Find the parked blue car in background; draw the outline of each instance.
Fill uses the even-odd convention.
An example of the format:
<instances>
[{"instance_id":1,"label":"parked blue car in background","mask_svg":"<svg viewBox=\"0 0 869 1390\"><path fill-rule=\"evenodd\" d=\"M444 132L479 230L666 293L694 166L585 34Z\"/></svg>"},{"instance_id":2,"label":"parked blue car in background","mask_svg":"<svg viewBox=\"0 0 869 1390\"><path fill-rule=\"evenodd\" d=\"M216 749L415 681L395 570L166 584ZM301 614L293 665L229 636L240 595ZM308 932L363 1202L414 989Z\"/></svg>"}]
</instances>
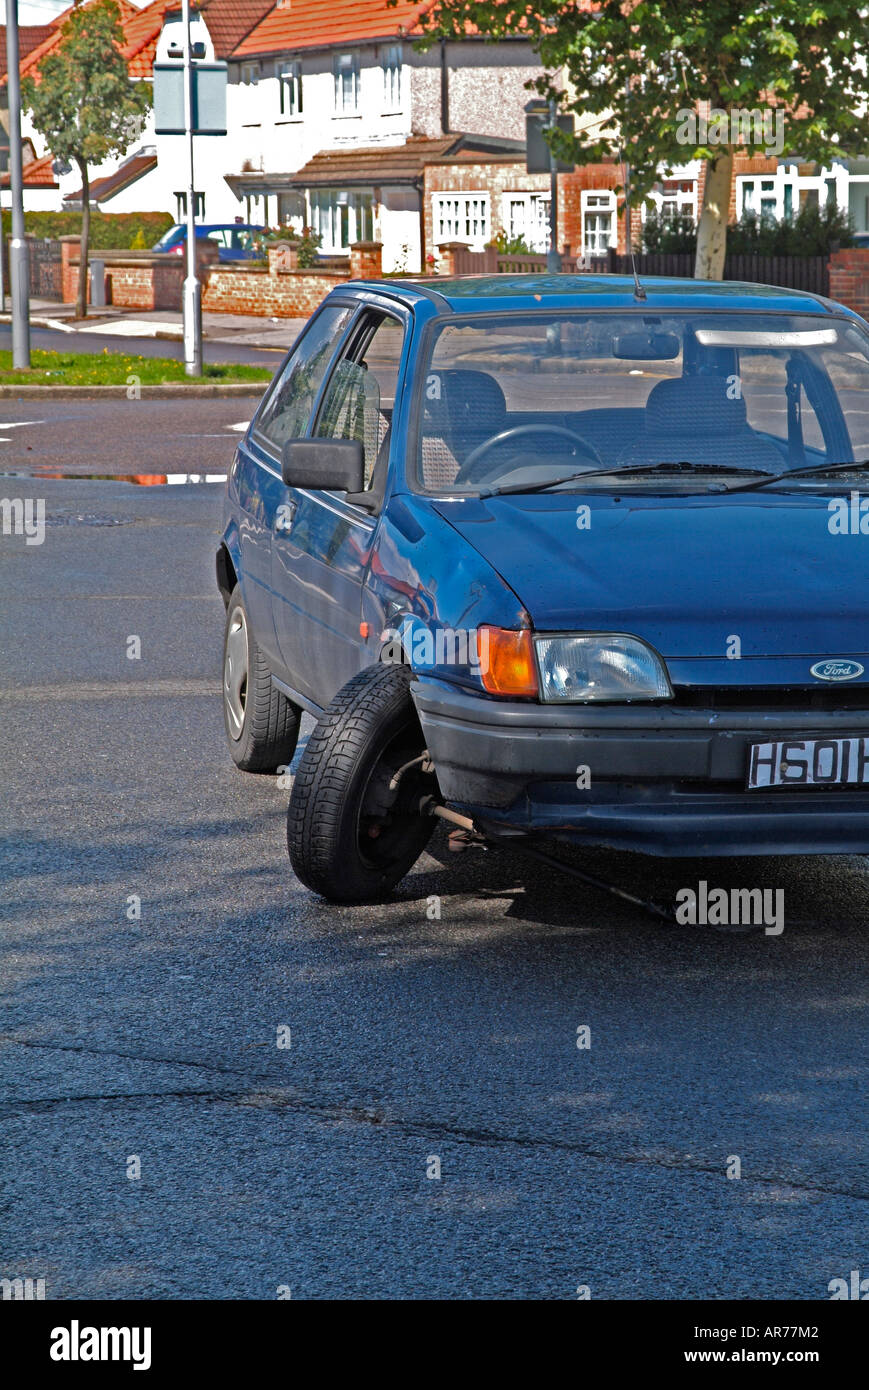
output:
<instances>
[{"instance_id":1,"label":"parked blue car in background","mask_svg":"<svg viewBox=\"0 0 869 1390\"><path fill-rule=\"evenodd\" d=\"M288 847L301 881L333 901L363 901L386 893L416 862L439 816L468 837L552 836L660 855L869 852L869 330L855 313L811 294L745 284L652 280L586 275L473 278L436 282L351 283L333 292L311 319L263 399L231 465L216 575L227 608L223 689L227 737L235 763L250 772L272 772L291 763L303 709L318 719L295 774L288 814Z\"/></svg>"},{"instance_id":2,"label":"parked blue car in background","mask_svg":"<svg viewBox=\"0 0 869 1390\"><path fill-rule=\"evenodd\" d=\"M267 231L266 227L252 224L234 223L196 224L196 242L207 240L217 244L220 262L228 262L254 259L262 255L262 239ZM188 234L186 224L177 224L168 229L152 249L157 252L184 255Z\"/></svg>"}]
</instances>

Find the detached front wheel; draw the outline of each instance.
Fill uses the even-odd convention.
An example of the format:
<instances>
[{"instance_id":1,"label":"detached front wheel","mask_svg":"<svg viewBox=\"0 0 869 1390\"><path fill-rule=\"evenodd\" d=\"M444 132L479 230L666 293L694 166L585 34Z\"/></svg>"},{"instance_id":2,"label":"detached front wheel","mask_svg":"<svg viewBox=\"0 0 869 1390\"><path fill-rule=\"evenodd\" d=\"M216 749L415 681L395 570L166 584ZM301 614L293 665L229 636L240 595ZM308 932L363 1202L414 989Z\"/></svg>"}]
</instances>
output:
<instances>
[{"instance_id":1,"label":"detached front wheel","mask_svg":"<svg viewBox=\"0 0 869 1390\"><path fill-rule=\"evenodd\" d=\"M308 887L333 902L365 902L384 897L411 868L427 844L434 827L433 818L418 811L421 798L438 794L436 779L423 758L424 740L409 691L410 676L405 668L377 664L357 674L341 689L311 734L294 779L287 820L288 851L295 874Z\"/></svg>"}]
</instances>

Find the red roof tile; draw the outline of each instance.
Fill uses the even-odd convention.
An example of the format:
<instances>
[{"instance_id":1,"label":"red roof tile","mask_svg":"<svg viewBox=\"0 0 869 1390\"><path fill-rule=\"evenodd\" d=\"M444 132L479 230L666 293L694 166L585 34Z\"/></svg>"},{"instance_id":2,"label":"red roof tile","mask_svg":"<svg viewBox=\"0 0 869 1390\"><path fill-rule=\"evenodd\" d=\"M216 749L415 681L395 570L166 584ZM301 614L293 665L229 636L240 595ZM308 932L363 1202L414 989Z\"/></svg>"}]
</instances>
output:
<instances>
[{"instance_id":1,"label":"red roof tile","mask_svg":"<svg viewBox=\"0 0 869 1390\"><path fill-rule=\"evenodd\" d=\"M220 60L226 59L249 33L273 8L274 0L201 0L195 7L204 16L215 50L215 56Z\"/></svg>"},{"instance_id":2,"label":"red roof tile","mask_svg":"<svg viewBox=\"0 0 869 1390\"><path fill-rule=\"evenodd\" d=\"M120 20L124 35L124 43L121 51L127 59L130 75L134 77L151 77L154 55L166 10L177 4L177 0L154 0L142 9L137 8L127 0L116 0L120 14ZM74 10L72 6L58 16L45 40L36 47L21 64L21 73L35 75L43 58L56 49L61 43L63 26ZM78 8L86 9L93 0L85 0Z\"/></svg>"},{"instance_id":3,"label":"red roof tile","mask_svg":"<svg viewBox=\"0 0 869 1390\"><path fill-rule=\"evenodd\" d=\"M58 186L57 179L52 170L53 155L50 153L40 158L32 160L23 166L23 187L28 188L54 188ZM10 181L10 172L5 170L0 176L0 186L8 188Z\"/></svg>"},{"instance_id":4,"label":"red roof tile","mask_svg":"<svg viewBox=\"0 0 869 1390\"><path fill-rule=\"evenodd\" d=\"M337 45L419 32L419 19L431 6L434 0L397 0L397 4L389 5L386 0L284 0L278 4L235 49L233 56L238 57Z\"/></svg>"},{"instance_id":5,"label":"red roof tile","mask_svg":"<svg viewBox=\"0 0 869 1390\"><path fill-rule=\"evenodd\" d=\"M33 49L46 40L53 33L54 23L50 23L42 25L19 25L19 52L21 61L27 57ZM6 49L6 24L0 26L2 33L2 42L0 42L0 79L5 78L8 68Z\"/></svg>"}]
</instances>

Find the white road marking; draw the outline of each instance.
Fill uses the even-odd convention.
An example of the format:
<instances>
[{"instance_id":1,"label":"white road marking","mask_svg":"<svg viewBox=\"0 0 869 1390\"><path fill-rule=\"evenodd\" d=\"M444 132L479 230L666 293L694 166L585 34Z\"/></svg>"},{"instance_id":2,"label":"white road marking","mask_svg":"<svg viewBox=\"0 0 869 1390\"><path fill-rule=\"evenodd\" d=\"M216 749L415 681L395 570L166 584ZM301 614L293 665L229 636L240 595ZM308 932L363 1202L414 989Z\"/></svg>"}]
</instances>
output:
<instances>
[{"instance_id":1,"label":"white road marking","mask_svg":"<svg viewBox=\"0 0 869 1390\"><path fill-rule=\"evenodd\" d=\"M173 322L163 322L128 320L123 320L116 322L100 323L90 322L74 331L105 335L129 336L134 337L152 337L160 333L171 333L176 335L180 333L180 324Z\"/></svg>"},{"instance_id":2,"label":"white road marking","mask_svg":"<svg viewBox=\"0 0 869 1390\"><path fill-rule=\"evenodd\" d=\"M241 432L246 431L251 421L243 421L227 426L227 429L232 431Z\"/></svg>"}]
</instances>

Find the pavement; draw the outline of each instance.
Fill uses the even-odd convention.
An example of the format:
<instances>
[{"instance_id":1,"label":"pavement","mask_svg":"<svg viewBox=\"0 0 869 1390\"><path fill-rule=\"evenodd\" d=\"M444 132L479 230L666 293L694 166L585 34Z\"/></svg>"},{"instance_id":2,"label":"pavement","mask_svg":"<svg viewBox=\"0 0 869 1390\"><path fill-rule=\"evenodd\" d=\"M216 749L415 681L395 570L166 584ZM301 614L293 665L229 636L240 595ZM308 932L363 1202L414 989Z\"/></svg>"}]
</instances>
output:
<instances>
[{"instance_id":1,"label":"pavement","mask_svg":"<svg viewBox=\"0 0 869 1390\"><path fill-rule=\"evenodd\" d=\"M180 310L132 311L110 306L103 309L91 307L85 320L75 319L75 306L36 298L30 300L31 328L66 335L71 342L73 335L117 340L115 350L128 350L126 339L153 339L159 342L183 341L183 318ZM221 314L205 311L203 315L203 340L214 349L257 349L270 352L286 352L306 322L305 318L266 318L261 316ZM10 325L10 315L4 312L0 317L0 333ZM211 360L243 360L237 356L222 357L212 350ZM60 346L69 350L69 340ZM166 355L164 346L159 350Z\"/></svg>"},{"instance_id":2,"label":"pavement","mask_svg":"<svg viewBox=\"0 0 869 1390\"><path fill-rule=\"evenodd\" d=\"M865 857L670 862L575 850L571 861L638 893L670 899L686 883L784 888L787 924L781 937L662 926L633 907L524 859L516 848L451 855L441 833L389 902L365 908L331 907L304 890L289 871L284 842L286 787L236 771L224 746L219 679L223 615L212 572L221 512L221 478L255 398L248 401L52 403L34 414L0 403L1 496L45 500L45 543L0 535L0 861L4 1004L0 1053L0 1169L4 1176L0 1277L46 1278L46 1298L278 1298L463 1298L640 1299L829 1299L828 1282L869 1268L867 1128L869 875ZM171 474L179 485L142 487L114 478Z\"/></svg>"}]
</instances>

